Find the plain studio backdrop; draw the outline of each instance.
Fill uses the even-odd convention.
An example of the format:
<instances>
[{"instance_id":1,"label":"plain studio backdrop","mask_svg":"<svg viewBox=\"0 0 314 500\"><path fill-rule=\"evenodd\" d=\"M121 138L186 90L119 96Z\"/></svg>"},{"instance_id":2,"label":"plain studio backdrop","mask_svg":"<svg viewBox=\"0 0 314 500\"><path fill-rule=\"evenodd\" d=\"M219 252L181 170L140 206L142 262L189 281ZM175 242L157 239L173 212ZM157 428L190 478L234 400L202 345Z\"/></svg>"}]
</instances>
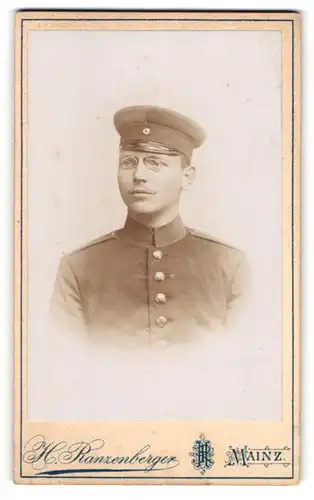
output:
<instances>
[{"instance_id":1,"label":"plain studio backdrop","mask_svg":"<svg viewBox=\"0 0 314 500\"><path fill-rule=\"evenodd\" d=\"M281 244L281 37L278 31L43 31L29 33L28 76L28 292L28 418L36 420L73 419L222 419L269 420L281 418ZM56 271L61 255L123 225L126 213L117 188L118 136L113 125L113 115L120 107L140 104L157 105L173 109L194 119L207 131L207 140L192 158L197 170L197 181L182 197L181 215L186 225L198 229L246 252L251 268L254 287L250 320L242 333L209 344L208 349L193 348L155 354L142 352L99 352L88 360L79 338L71 348L66 373L62 375L64 398L61 404L49 404L46 383L62 373L56 365L47 368L50 355L47 338L48 324L47 313ZM84 369L76 370L84 351ZM63 349L56 334L55 351Z\"/></svg>"}]
</instances>

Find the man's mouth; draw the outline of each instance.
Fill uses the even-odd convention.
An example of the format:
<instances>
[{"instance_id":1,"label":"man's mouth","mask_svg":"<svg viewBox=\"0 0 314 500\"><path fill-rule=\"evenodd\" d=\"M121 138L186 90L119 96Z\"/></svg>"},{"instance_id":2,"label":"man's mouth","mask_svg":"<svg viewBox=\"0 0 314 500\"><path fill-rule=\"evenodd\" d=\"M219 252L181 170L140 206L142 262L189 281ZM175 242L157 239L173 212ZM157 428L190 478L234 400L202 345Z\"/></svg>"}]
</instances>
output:
<instances>
[{"instance_id":1,"label":"man's mouth","mask_svg":"<svg viewBox=\"0 0 314 500\"><path fill-rule=\"evenodd\" d=\"M140 194L152 195L156 193L155 192L144 188L134 188L129 191L129 193L133 195Z\"/></svg>"}]
</instances>

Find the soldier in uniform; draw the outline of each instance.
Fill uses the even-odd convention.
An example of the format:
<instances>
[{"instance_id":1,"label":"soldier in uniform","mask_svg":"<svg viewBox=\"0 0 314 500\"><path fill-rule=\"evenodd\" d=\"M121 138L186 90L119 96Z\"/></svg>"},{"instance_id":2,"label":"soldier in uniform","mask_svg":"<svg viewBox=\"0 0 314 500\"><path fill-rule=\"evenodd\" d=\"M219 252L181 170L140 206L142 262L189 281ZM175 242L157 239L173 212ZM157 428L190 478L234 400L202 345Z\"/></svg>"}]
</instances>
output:
<instances>
[{"instance_id":1,"label":"soldier in uniform","mask_svg":"<svg viewBox=\"0 0 314 500\"><path fill-rule=\"evenodd\" d=\"M82 327L92 336L115 342L150 344L161 342L168 344L179 343L196 339L200 331L208 333L223 330L239 309L245 288L247 274L245 257L242 252L185 226L179 215L180 192L192 185L196 172L191 163L192 151L202 145L206 135L200 126L188 118L171 110L149 106L135 106L121 109L114 115L114 124L120 136L120 150L118 172L118 180L121 196L129 211L123 228L105 235L61 259L53 294L51 306L52 315L71 327Z\"/></svg>"}]
</instances>

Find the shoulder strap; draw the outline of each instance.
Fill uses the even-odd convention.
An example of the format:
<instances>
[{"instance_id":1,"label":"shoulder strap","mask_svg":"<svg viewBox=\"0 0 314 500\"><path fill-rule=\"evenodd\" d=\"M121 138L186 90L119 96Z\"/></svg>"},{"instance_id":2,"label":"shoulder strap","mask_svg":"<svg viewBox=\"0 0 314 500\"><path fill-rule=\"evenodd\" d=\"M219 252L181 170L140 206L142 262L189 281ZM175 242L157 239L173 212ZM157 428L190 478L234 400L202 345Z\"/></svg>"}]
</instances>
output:
<instances>
[{"instance_id":1,"label":"shoulder strap","mask_svg":"<svg viewBox=\"0 0 314 500\"><path fill-rule=\"evenodd\" d=\"M86 249L91 247L97 245L115 238L115 235L116 231L113 231L109 233L101 236L91 241L80 247L72 252L70 253L75 253Z\"/></svg>"},{"instance_id":2,"label":"shoulder strap","mask_svg":"<svg viewBox=\"0 0 314 500\"><path fill-rule=\"evenodd\" d=\"M212 236L205 233L201 231L195 229L189 228L187 228L188 232L193 236L202 239L221 245L229 248L233 250L237 250L235 248L228 244L224 242L212 237Z\"/></svg>"}]
</instances>

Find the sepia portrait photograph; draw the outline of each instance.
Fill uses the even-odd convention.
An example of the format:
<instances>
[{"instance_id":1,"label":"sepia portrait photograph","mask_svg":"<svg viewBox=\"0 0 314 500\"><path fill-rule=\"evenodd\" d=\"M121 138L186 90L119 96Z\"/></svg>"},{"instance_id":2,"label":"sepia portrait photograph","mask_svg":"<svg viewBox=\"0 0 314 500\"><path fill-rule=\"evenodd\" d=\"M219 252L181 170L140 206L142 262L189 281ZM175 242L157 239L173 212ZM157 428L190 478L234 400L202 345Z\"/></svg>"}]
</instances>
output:
<instances>
[{"instance_id":1,"label":"sepia portrait photograph","mask_svg":"<svg viewBox=\"0 0 314 500\"><path fill-rule=\"evenodd\" d=\"M229 445L271 447L265 424L277 438L275 448L289 450L288 468L276 464L276 472L283 480L291 470L291 443L284 437L283 422L290 422L291 396L285 396L291 384L291 279L291 232L294 201L291 187L292 93L297 91L298 79L291 83L297 56L294 47L298 32L298 14L233 14L135 13L25 13L17 19L17 37L21 43L16 57L18 97L17 119L21 118L21 143L16 166L19 243L18 250L19 288L22 292L17 348L23 348L21 367L22 412L27 422L22 454L25 467L42 471L65 465L61 458L52 466L48 458L37 469L33 455L46 442L50 427L54 440L79 443L74 426L88 429L90 438L100 439L98 424L108 437L133 425L135 443L142 424L158 443L158 429L171 434L175 421L180 423L180 437L188 430L187 458L194 441L208 428L198 422L216 423L227 444L222 446L218 478L230 473L245 478L246 470L225 472ZM195 468L179 476L189 478L212 471L214 448L206 463ZM229 422L244 430L248 421L248 439L225 437ZM263 474L274 475L274 471L260 465ZM255 435L267 436L254 446ZM64 425L67 438L59 434Z\"/></svg>"}]
</instances>

